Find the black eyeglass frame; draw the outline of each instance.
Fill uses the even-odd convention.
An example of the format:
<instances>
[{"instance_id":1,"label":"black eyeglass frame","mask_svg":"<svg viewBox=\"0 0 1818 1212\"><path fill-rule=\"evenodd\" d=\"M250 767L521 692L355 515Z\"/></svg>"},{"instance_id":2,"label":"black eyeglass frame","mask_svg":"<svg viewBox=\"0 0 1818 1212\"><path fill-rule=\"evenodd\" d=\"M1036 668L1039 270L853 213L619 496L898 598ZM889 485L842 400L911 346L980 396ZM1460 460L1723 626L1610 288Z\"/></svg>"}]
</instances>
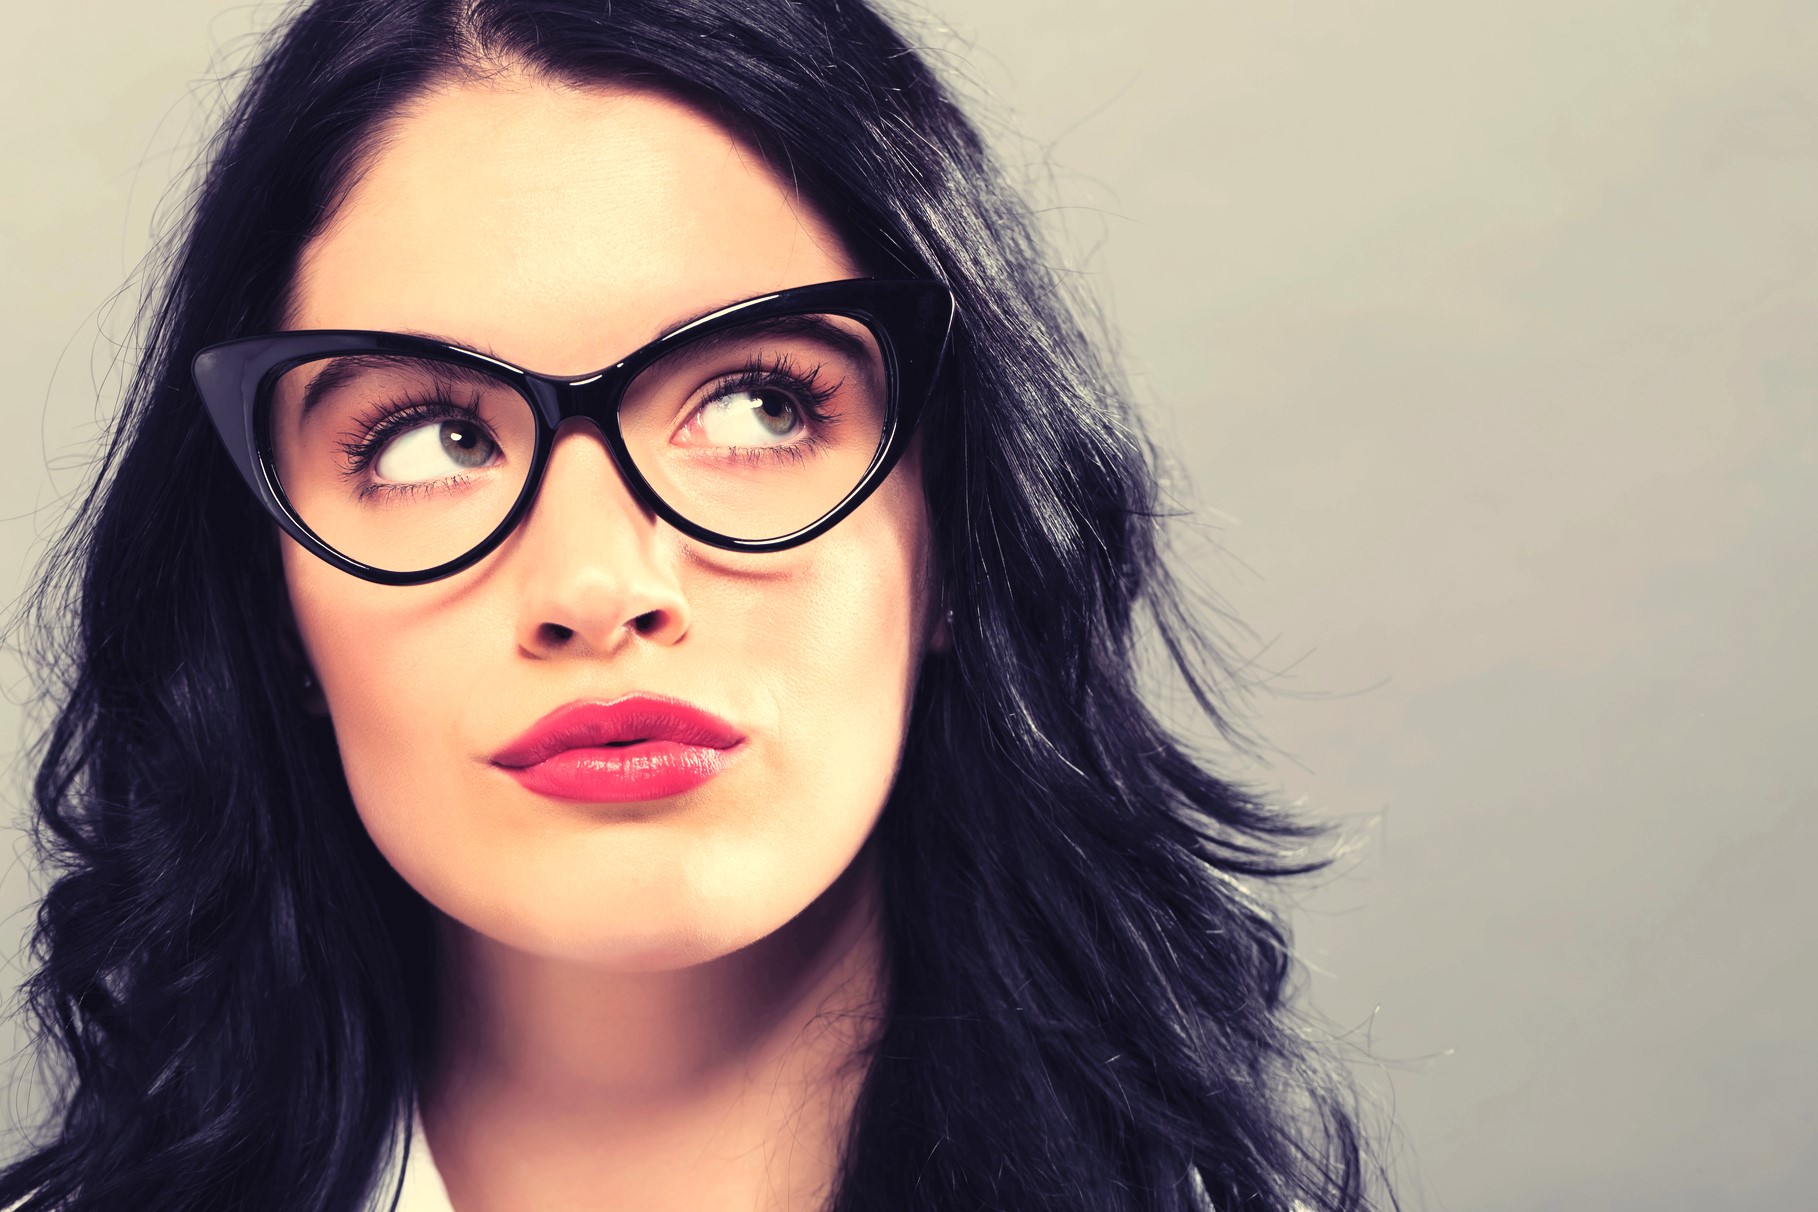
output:
<instances>
[{"instance_id":1,"label":"black eyeglass frame","mask_svg":"<svg viewBox=\"0 0 1818 1212\"><path fill-rule=\"evenodd\" d=\"M720 308L661 335L606 369L572 379L543 375L460 346L417 336L369 330L316 329L243 337L207 346L192 359L192 375L209 415L239 473L268 514L300 545L340 570L376 583L401 586L427 583L457 573L484 558L517 528L537 495L559 425L571 417L587 417L599 427L618 470L643 504L675 529L711 546L742 552L772 552L798 546L820 536L853 511L881 484L906 448L940 368L956 308L950 290L942 282L919 279L847 279L772 292ZM734 538L691 522L661 498L637 468L618 424L618 407L624 391L644 368L675 350L714 333L773 316L803 313L839 315L861 322L878 340L888 387L884 428L876 453L857 485L826 514L790 534L757 540ZM338 354L402 353L477 369L513 389L529 403L538 428L532 462L516 502L496 528L465 554L428 569L406 572L380 569L349 558L316 535L291 508L279 484L269 436L270 401L278 378L298 365Z\"/></svg>"}]
</instances>

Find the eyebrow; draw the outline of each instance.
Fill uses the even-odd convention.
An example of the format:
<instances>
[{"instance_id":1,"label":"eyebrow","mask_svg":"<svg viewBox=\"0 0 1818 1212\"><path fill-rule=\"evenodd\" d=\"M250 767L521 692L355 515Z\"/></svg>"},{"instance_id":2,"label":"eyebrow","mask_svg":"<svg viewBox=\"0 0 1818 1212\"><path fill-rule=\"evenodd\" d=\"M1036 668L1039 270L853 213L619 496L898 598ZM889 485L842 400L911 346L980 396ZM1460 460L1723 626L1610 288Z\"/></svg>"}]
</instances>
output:
<instances>
[{"instance_id":1,"label":"eyebrow","mask_svg":"<svg viewBox=\"0 0 1818 1212\"><path fill-rule=\"evenodd\" d=\"M346 385L359 373L369 370L396 368L401 365L415 365L432 369L435 381L457 383L479 387L496 387L502 385L498 378L478 368L457 363L428 360L415 355L392 353L357 353L333 357L327 366L310 381L303 391L299 421L307 420L313 409L325 398Z\"/></svg>"},{"instance_id":2,"label":"eyebrow","mask_svg":"<svg viewBox=\"0 0 1818 1212\"><path fill-rule=\"evenodd\" d=\"M690 352L710 352L756 333L768 335L806 337L819 340L863 365L870 363L882 353L876 344L833 322L827 315L809 313L773 316L704 337L683 347Z\"/></svg>"}]
</instances>

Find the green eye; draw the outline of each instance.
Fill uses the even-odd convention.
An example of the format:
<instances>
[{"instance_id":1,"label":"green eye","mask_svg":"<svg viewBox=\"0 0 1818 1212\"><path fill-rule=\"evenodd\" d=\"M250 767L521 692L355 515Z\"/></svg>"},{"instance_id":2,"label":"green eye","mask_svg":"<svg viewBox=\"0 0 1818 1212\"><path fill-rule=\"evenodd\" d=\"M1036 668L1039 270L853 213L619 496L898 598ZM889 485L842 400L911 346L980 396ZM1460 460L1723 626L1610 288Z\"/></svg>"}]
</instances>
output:
<instances>
[{"instance_id":1,"label":"green eye","mask_svg":"<svg viewBox=\"0 0 1818 1212\"><path fill-rule=\"evenodd\" d=\"M443 479L458 472L475 470L488 465L499 451L482 427L470 421L447 419L412 426L385 440L372 465L375 473L382 480L395 483L417 483Z\"/></svg>"}]
</instances>

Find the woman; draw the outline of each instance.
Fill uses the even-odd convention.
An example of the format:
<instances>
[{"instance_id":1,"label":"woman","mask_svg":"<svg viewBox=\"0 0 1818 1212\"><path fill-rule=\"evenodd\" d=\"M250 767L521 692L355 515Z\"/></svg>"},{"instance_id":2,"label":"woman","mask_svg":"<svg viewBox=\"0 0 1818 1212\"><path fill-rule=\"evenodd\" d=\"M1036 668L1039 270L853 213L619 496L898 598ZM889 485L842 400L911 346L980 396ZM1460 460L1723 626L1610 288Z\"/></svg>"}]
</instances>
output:
<instances>
[{"instance_id":1,"label":"woman","mask_svg":"<svg viewBox=\"0 0 1818 1212\"><path fill-rule=\"evenodd\" d=\"M1218 718L1189 657L1199 644L1160 567L1150 460L976 139L919 59L861 3L318 0L280 32L220 136L101 485L71 531L42 598L75 612L67 691L34 787L42 833L62 871L41 909L32 1005L69 1068L64 1106L47 1142L0 1177L0 1199L31 1209L309 1209L416 1208L1365 1208L1367 1163L1342 1085L1290 1019L1286 936L1244 881L1311 870L1305 826L1209 773L1157 724L1135 689L1135 613L1147 609L1203 707Z\"/></svg>"}]
</instances>

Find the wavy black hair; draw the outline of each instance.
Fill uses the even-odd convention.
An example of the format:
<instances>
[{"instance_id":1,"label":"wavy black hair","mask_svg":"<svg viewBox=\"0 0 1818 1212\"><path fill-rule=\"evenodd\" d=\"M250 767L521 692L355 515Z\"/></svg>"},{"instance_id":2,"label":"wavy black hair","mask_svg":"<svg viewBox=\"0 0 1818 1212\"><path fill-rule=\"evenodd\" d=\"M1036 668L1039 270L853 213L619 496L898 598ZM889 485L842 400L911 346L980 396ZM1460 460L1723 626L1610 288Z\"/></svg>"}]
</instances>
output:
<instances>
[{"instance_id":1,"label":"wavy black hair","mask_svg":"<svg viewBox=\"0 0 1818 1212\"><path fill-rule=\"evenodd\" d=\"M1167 572L1156 458L1033 233L1029 216L928 64L863 0L314 0L278 27L217 136L149 323L142 360L90 494L44 565L32 600L51 719L32 786L38 843L56 877L37 915L29 1006L60 1078L57 1105L30 1148L0 1175L0 1202L72 1212L175 1209L348 1210L361 1207L398 1153L434 1009L430 910L377 853L354 812L329 725L302 706L277 546L206 419L187 369L203 345L276 327L301 248L322 227L387 117L435 83L513 68L558 81L644 84L692 97L758 144L832 219L864 261L946 281L958 300L957 332L925 428L924 475L953 645L921 674L898 779L879 823L889 987L830 1205L839 1212L1005 1210L1363 1209L1394 1201L1348 1079L1296 1010L1287 929L1252 889L1323 866L1312 845L1325 832L1213 770L1147 706L1138 684L1143 645L1157 639L1209 721L1228 728L1216 652Z\"/></svg>"}]
</instances>

